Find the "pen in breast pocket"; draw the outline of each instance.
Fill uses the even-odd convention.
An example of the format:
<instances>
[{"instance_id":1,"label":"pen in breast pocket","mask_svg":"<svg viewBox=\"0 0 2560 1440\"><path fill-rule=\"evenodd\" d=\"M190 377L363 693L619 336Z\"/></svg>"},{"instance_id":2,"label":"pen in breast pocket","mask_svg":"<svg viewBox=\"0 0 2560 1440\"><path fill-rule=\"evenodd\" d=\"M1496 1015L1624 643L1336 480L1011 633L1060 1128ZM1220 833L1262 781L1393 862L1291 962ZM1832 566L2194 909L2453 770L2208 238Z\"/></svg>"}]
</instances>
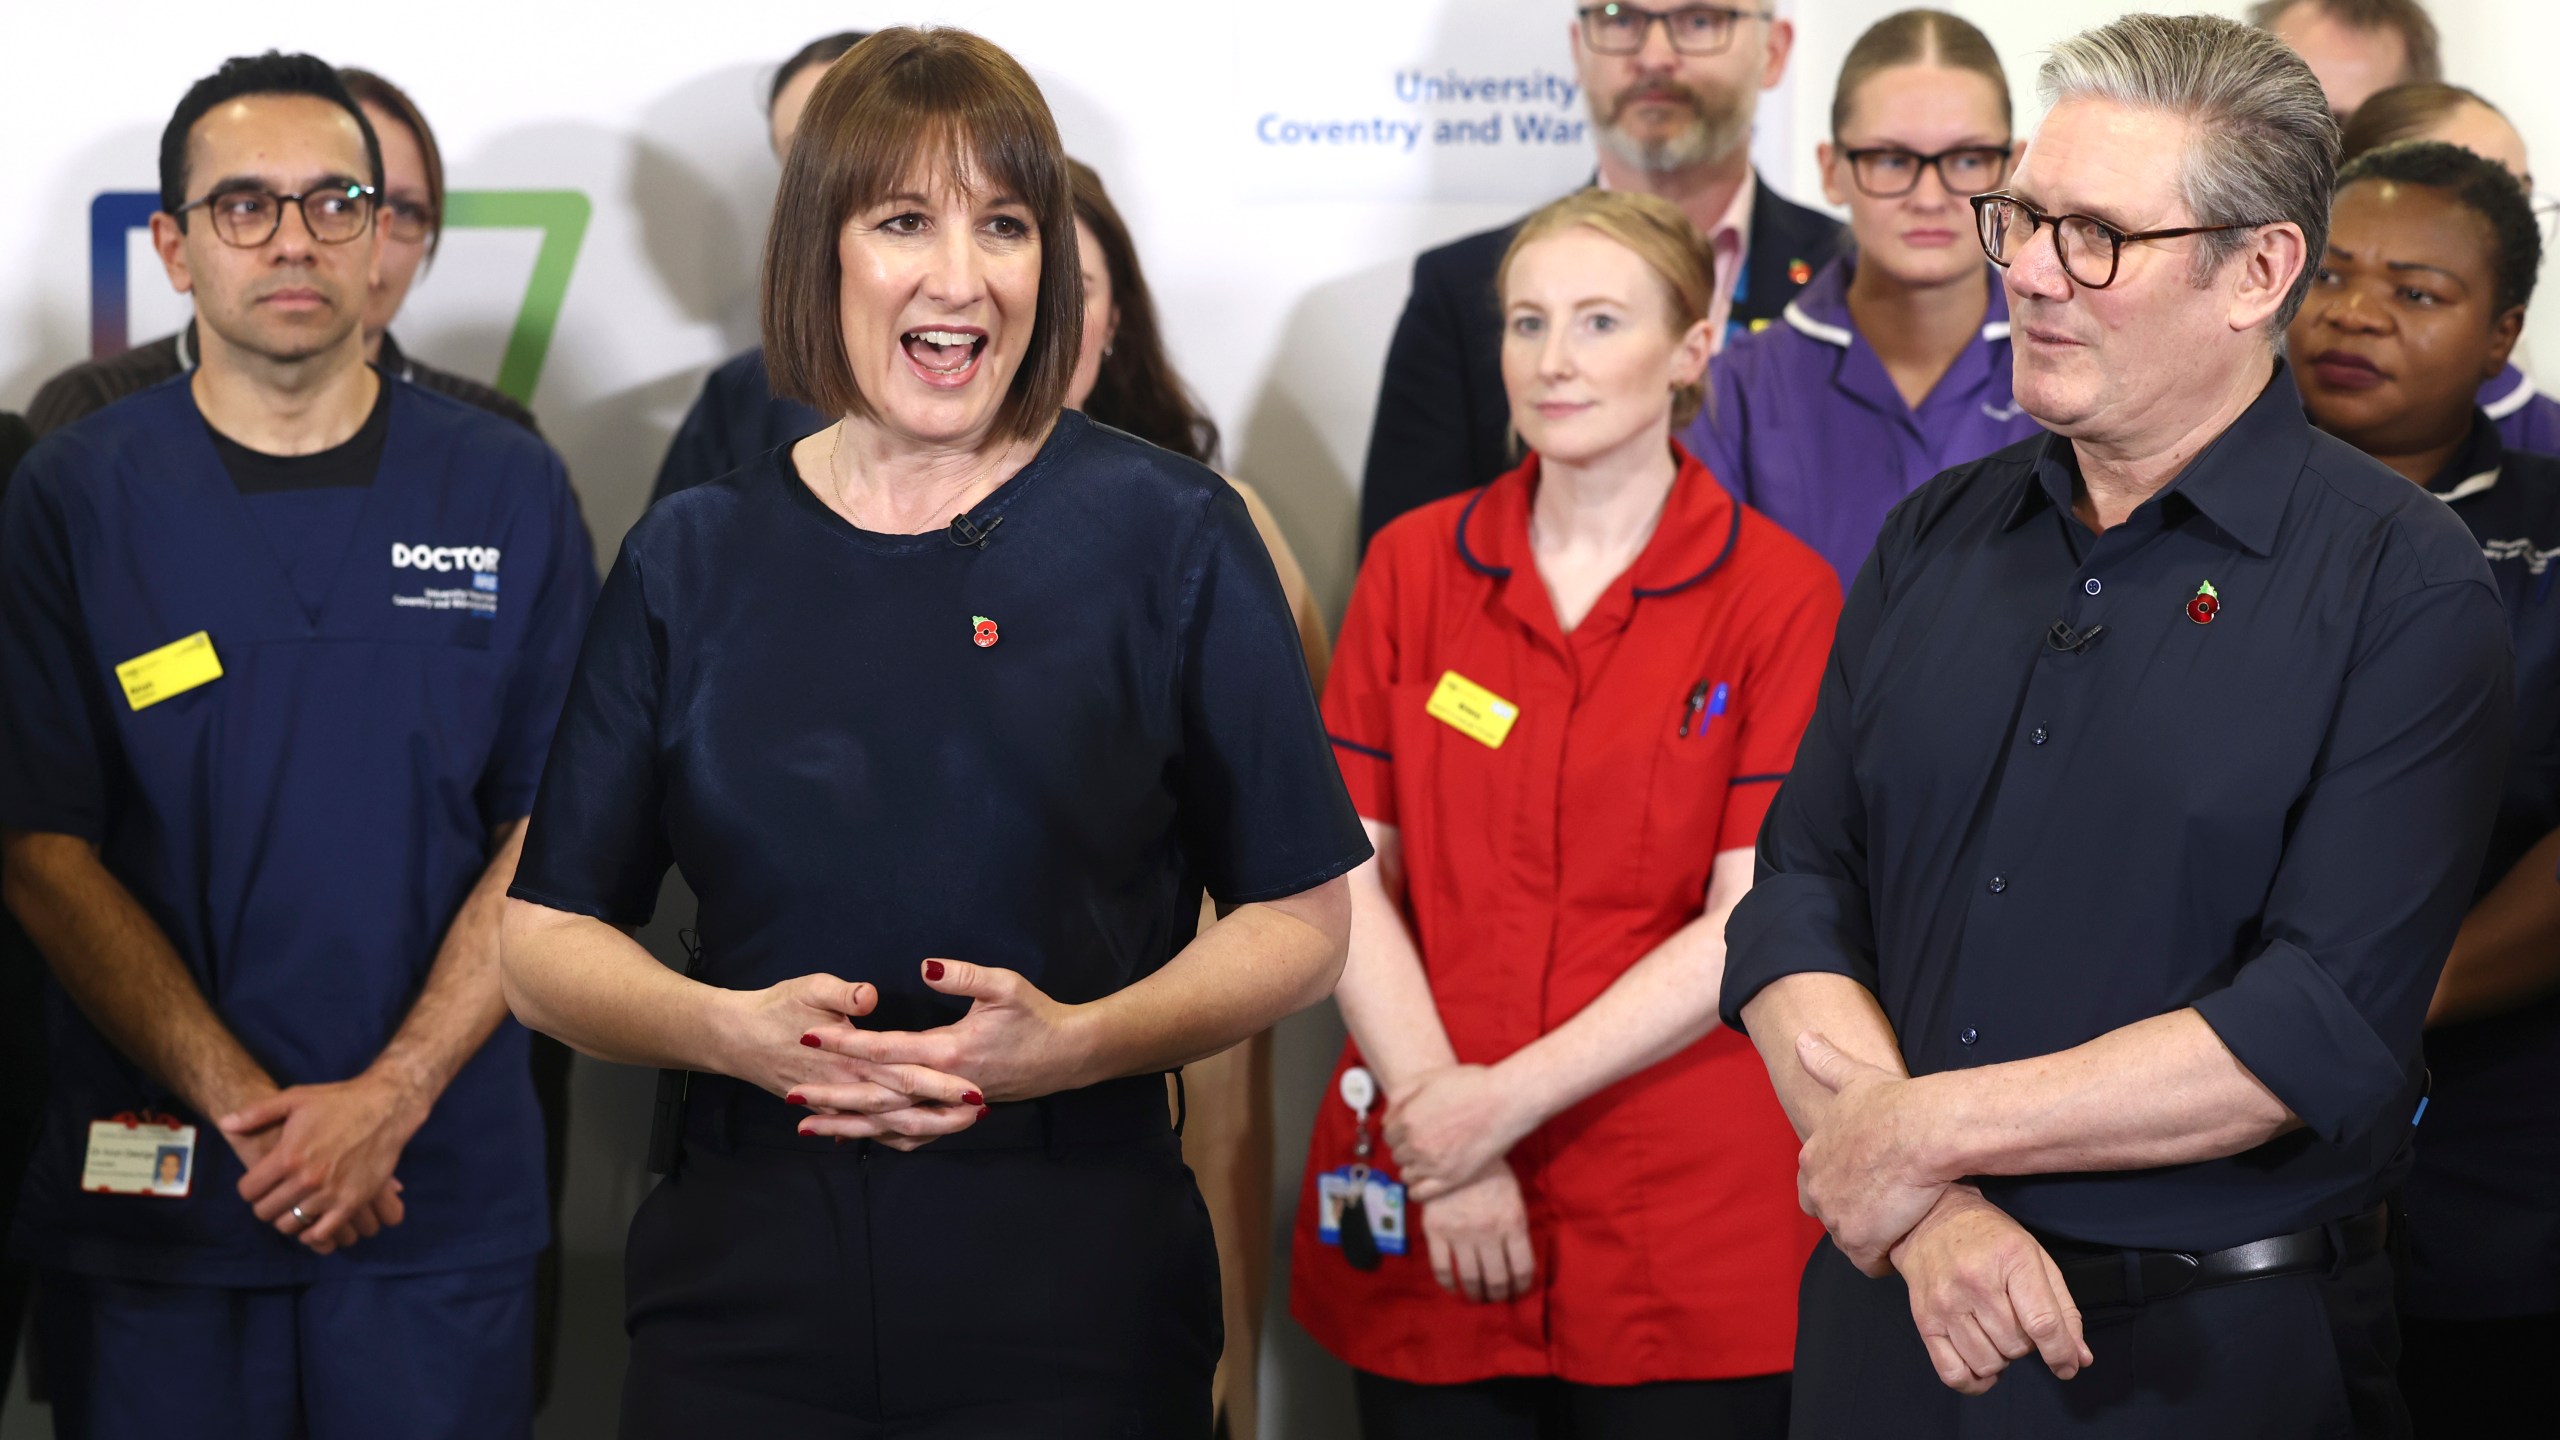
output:
<instances>
[{"instance_id":1,"label":"pen in breast pocket","mask_svg":"<svg viewBox=\"0 0 2560 1440\"><path fill-rule=\"evenodd\" d=\"M1710 688L1710 682L1701 680L1693 688L1688 698L1686 710L1677 734L1679 738L1687 738L1694 722L1698 734L1703 738L1715 718L1726 713L1729 700L1729 685L1715 682Z\"/></svg>"}]
</instances>

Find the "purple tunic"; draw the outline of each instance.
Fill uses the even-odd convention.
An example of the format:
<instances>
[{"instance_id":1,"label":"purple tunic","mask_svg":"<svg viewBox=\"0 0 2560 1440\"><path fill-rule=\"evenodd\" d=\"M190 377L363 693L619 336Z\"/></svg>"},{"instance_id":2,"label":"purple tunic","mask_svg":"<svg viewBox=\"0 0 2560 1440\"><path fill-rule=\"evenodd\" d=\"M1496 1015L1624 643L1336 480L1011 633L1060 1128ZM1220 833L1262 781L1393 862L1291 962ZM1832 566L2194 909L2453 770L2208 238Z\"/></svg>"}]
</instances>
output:
<instances>
[{"instance_id":1,"label":"purple tunic","mask_svg":"<svg viewBox=\"0 0 2560 1440\"><path fill-rule=\"evenodd\" d=\"M1835 567L1845 590L1870 551L1887 512L1910 492L1945 469L1980 458L2040 431L2013 401L2008 312L1996 271L1982 328L1915 412L1900 396L1876 352L1855 332L1846 302L1855 256L1844 256L1825 267L1784 311L1781 320L1730 344L1711 365L1711 401L1681 437L1732 493L1810 545Z\"/></svg>"},{"instance_id":2,"label":"purple tunic","mask_svg":"<svg viewBox=\"0 0 2560 1440\"><path fill-rule=\"evenodd\" d=\"M2511 364L2504 371L2481 388L2476 399L2480 407L2497 426L2504 449L2546 455L2560 455L2560 402L2539 392L2531 380Z\"/></svg>"}]
</instances>

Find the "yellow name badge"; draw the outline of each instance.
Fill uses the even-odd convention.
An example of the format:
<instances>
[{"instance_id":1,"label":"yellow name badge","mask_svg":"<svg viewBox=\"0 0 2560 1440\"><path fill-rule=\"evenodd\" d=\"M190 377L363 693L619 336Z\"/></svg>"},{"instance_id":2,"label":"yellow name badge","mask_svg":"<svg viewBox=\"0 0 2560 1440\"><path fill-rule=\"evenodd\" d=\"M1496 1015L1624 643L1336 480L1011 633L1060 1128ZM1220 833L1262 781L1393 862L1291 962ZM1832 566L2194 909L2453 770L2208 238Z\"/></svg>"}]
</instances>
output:
<instances>
[{"instance_id":1,"label":"yellow name badge","mask_svg":"<svg viewBox=\"0 0 2560 1440\"><path fill-rule=\"evenodd\" d=\"M1500 748L1519 716L1519 707L1451 670L1443 675L1426 705L1426 713L1490 748Z\"/></svg>"},{"instance_id":2,"label":"yellow name badge","mask_svg":"<svg viewBox=\"0 0 2560 1440\"><path fill-rule=\"evenodd\" d=\"M131 708L137 711L215 680L224 674L207 631L201 631L117 665L116 673Z\"/></svg>"}]
</instances>

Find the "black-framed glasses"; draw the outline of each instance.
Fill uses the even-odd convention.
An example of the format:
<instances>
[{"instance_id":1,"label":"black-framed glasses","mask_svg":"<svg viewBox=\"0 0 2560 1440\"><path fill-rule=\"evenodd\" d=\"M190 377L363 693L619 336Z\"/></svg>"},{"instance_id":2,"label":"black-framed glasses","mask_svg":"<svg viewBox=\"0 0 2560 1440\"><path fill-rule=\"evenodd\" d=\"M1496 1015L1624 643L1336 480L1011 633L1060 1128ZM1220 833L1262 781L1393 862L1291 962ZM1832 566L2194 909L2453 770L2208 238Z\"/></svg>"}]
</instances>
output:
<instances>
[{"instance_id":1,"label":"black-framed glasses","mask_svg":"<svg viewBox=\"0 0 2560 1440\"><path fill-rule=\"evenodd\" d=\"M425 204L392 196L384 196L377 201L376 206L381 225L389 238L406 243L418 243L429 239L436 228L435 215Z\"/></svg>"},{"instance_id":2,"label":"black-framed glasses","mask_svg":"<svg viewBox=\"0 0 2560 1440\"><path fill-rule=\"evenodd\" d=\"M1899 198L1913 193L1925 173L1934 169L1950 195L1969 197L1992 189L2004 180L2013 146L1962 146L1926 155L1891 146L1850 149L1840 152L1850 165L1853 182L1861 192L1873 198Z\"/></svg>"},{"instance_id":3,"label":"black-framed glasses","mask_svg":"<svg viewBox=\"0 0 2560 1440\"><path fill-rule=\"evenodd\" d=\"M2124 245L2210 233L2257 228L2275 221L2180 227L2128 233L2094 217L2078 214L2048 215L2007 192L1996 191L1971 197L1983 250L1990 261L2005 268L2042 225L2054 227L2056 256L2066 275L2077 284L2090 289L2106 289L2116 277Z\"/></svg>"},{"instance_id":4,"label":"black-framed glasses","mask_svg":"<svg viewBox=\"0 0 2560 1440\"><path fill-rule=\"evenodd\" d=\"M293 194L281 194L254 187L220 190L179 207L175 214L182 225L188 211L205 208L217 237L236 248L254 248L267 244L279 231L287 204L300 209L305 227L316 242L339 245L364 235L372 217L376 194L374 187L350 182Z\"/></svg>"},{"instance_id":5,"label":"black-framed glasses","mask_svg":"<svg viewBox=\"0 0 2560 1440\"><path fill-rule=\"evenodd\" d=\"M1642 50L1655 23L1661 24L1674 50L1684 55L1703 56L1723 53L1731 47L1741 20L1774 18L1774 10L1713 5L1688 5L1669 10L1653 10L1622 3L1603 3L1578 10L1584 42L1595 53L1614 56L1635 55Z\"/></svg>"}]
</instances>

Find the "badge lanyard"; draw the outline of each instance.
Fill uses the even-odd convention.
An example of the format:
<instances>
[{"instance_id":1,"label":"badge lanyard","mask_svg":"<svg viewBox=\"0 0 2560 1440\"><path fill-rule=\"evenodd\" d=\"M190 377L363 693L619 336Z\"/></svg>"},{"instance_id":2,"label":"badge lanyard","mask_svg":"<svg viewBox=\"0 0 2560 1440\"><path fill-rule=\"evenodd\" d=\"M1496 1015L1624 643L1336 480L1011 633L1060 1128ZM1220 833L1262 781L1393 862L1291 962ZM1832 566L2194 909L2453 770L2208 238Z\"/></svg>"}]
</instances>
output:
<instances>
[{"instance_id":1,"label":"badge lanyard","mask_svg":"<svg viewBox=\"0 0 2560 1440\"><path fill-rule=\"evenodd\" d=\"M1353 1163L1319 1176L1319 1240L1340 1248L1352 1268L1367 1271L1378 1269L1384 1256L1406 1254L1405 1186L1378 1175L1369 1162L1375 1148L1369 1122L1378 1097L1375 1079L1364 1067L1354 1066L1345 1071L1339 1085L1340 1098L1355 1114Z\"/></svg>"}]
</instances>

